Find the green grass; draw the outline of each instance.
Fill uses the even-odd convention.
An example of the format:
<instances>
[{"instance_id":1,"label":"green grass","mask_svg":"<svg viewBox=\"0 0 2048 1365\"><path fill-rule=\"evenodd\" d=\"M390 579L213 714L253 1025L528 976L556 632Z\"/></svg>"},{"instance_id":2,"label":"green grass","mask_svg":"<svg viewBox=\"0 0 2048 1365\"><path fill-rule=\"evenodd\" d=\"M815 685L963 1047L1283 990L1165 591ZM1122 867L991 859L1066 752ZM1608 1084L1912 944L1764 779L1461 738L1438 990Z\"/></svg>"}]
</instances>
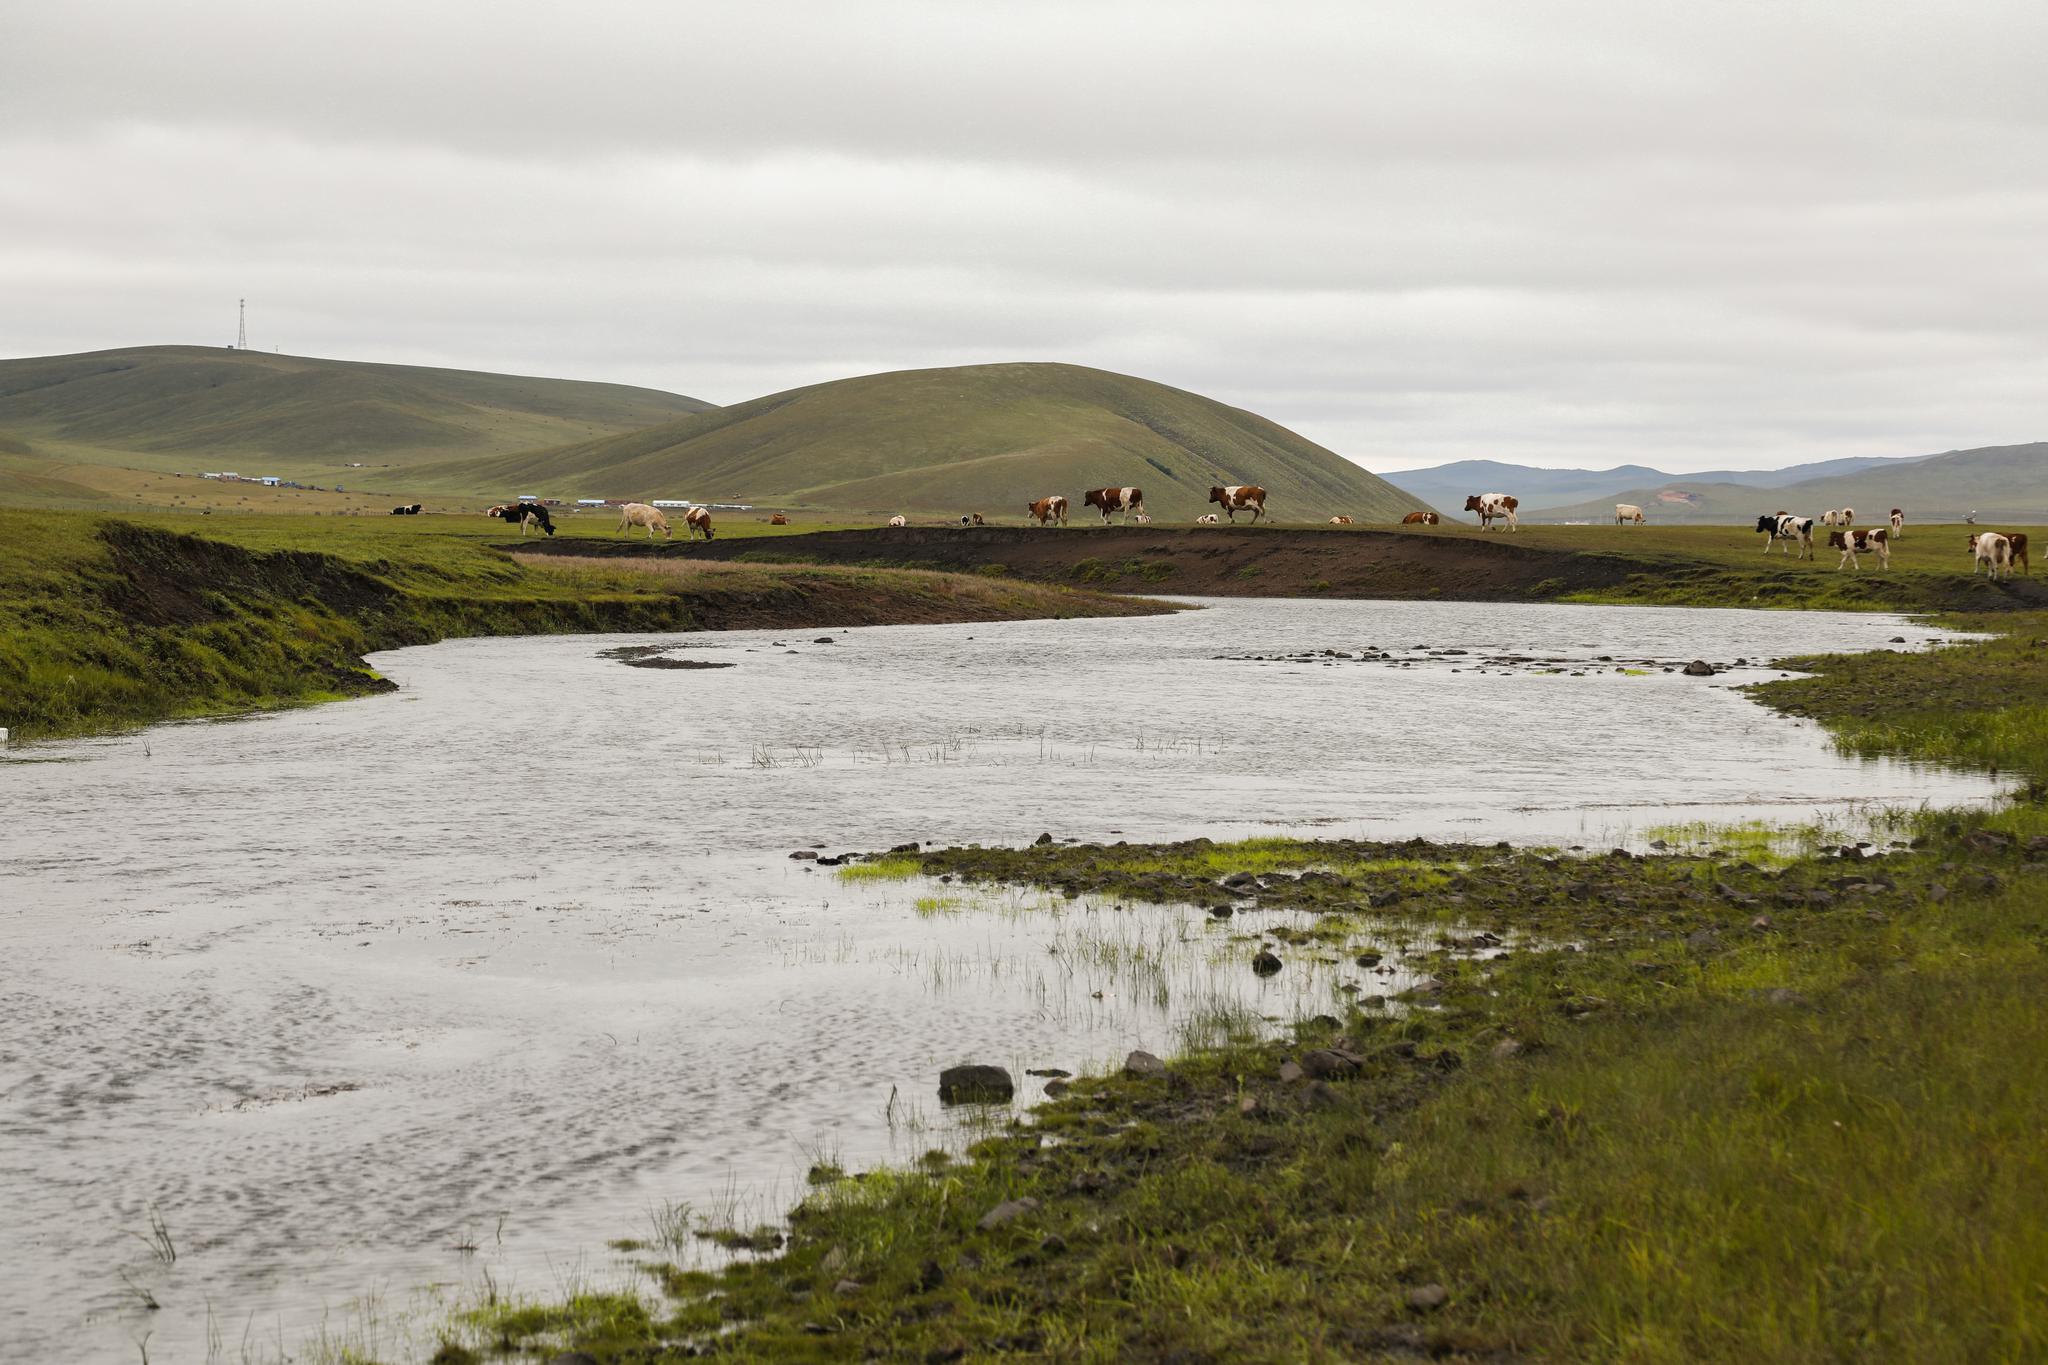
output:
<instances>
[{"instance_id":1,"label":"green grass","mask_svg":"<svg viewBox=\"0 0 2048 1365\"><path fill-rule=\"evenodd\" d=\"M525 492L658 497L667 489L702 499L907 513L968 512L1021 521L1027 502L1054 491L1069 496L1077 522L1097 516L1081 505L1082 490L1106 485L1140 487L1154 517L1186 522L1208 507L1208 489L1216 483L1265 485L1280 516L1319 520L1338 507L1366 519L1394 519L1419 504L1361 468L1263 417L1150 381L1070 365L1001 364L871 375L802 388L639 431L560 449L463 463L448 470L477 488L519 484Z\"/></svg>"},{"instance_id":2,"label":"green grass","mask_svg":"<svg viewBox=\"0 0 2048 1365\"><path fill-rule=\"evenodd\" d=\"M920 868L919 858L913 856L890 856L871 859L837 868L836 875L841 881L860 882L903 880L918 875Z\"/></svg>"}]
</instances>

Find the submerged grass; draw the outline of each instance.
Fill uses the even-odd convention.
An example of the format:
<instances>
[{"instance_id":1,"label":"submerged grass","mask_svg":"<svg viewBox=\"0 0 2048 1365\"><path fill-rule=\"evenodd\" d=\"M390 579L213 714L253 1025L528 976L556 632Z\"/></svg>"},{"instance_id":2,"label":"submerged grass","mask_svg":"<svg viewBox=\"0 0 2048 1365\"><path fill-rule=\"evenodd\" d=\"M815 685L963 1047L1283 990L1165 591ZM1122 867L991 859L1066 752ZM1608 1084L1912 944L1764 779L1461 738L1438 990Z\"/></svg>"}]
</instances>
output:
<instances>
[{"instance_id":1,"label":"submerged grass","mask_svg":"<svg viewBox=\"0 0 2048 1365\"><path fill-rule=\"evenodd\" d=\"M656 1274L662 1297L644 1325L551 1323L548 1339L520 1337L487 1313L471 1324L481 1339L532 1358L567 1343L605 1360L662 1360L697 1351L744 1360L1033 1358L1203 1361L1410 1358L1670 1361L2019 1360L2048 1354L2048 1143L2048 811L2037 787L1997 812L1901 814L1892 841L1866 855L1819 832L1685 826L1660 832L1679 852L1575 858L1497 846L1284 841L946 850L899 861L964 882L1234 908L1286 907L1411 926L1432 974L1403 999L1298 1022L1276 1041L1252 1018L1201 1019L1166 1074L1084 1078L1027 1124L990 1134L961 1162L832 1182L795 1209L783 1252L711 1275ZM2048 766L2048 733L2002 700L2031 676L2033 622L2010 621L2002 638L1921 655L1808 660L1815 676L1765 685L1764 699L1827 721L1855 751L1971 761L2033 776ZM1306 931L1280 954L1323 950Z\"/></svg>"}]
</instances>

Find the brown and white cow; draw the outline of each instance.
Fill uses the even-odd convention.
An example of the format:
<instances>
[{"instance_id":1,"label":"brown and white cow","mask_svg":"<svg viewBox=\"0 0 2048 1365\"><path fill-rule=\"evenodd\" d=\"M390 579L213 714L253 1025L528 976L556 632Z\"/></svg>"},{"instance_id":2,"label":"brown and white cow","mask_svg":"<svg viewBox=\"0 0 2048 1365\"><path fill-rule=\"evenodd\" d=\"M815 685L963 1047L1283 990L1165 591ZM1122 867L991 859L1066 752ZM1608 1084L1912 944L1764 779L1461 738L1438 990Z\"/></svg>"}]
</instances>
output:
<instances>
[{"instance_id":1,"label":"brown and white cow","mask_svg":"<svg viewBox=\"0 0 2048 1365\"><path fill-rule=\"evenodd\" d=\"M1837 530L1830 533L1827 546L1842 552L1838 567L1860 568L1857 557L1861 553L1876 553L1881 568L1888 569L1890 556L1890 532L1883 528L1867 530Z\"/></svg>"},{"instance_id":2,"label":"brown and white cow","mask_svg":"<svg viewBox=\"0 0 2048 1365\"><path fill-rule=\"evenodd\" d=\"M698 506L689 508L684 517L687 536L700 532L707 541L714 538L712 518L708 509Z\"/></svg>"},{"instance_id":3,"label":"brown and white cow","mask_svg":"<svg viewBox=\"0 0 2048 1365\"><path fill-rule=\"evenodd\" d=\"M1902 537L1904 519L1902 509L1895 507L1890 512L1890 523L1892 539L1896 540Z\"/></svg>"},{"instance_id":4,"label":"brown and white cow","mask_svg":"<svg viewBox=\"0 0 2048 1365\"><path fill-rule=\"evenodd\" d=\"M2007 536L1992 532L1972 533L1966 542L1973 557L1973 577L1981 568L1990 578L2002 579L2010 575L2011 568L2012 546Z\"/></svg>"},{"instance_id":5,"label":"brown and white cow","mask_svg":"<svg viewBox=\"0 0 2048 1365\"><path fill-rule=\"evenodd\" d=\"M1353 518L1347 515L1337 515L1330 518L1329 524L1334 525L1349 525L1353 524Z\"/></svg>"},{"instance_id":6,"label":"brown and white cow","mask_svg":"<svg viewBox=\"0 0 2048 1365\"><path fill-rule=\"evenodd\" d=\"M1643 510L1639 505L1625 504L1615 504L1615 518L1616 524L1630 523L1640 525L1645 523L1645 515Z\"/></svg>"},{"instance_id":7,"label":"brown and white cow","mask_svg":"<svg viewBox=\"0 0 2048 1365\"><path fill-rule=\"evenodd\" d=\"M1517 510L1520 502L1515 496L1498 493L1489 493L1468 496L1463 510L1478 513L1483 529L1490 529L1494 519L1505 519L1508 531L1518 530Z\"/></svg>"},{"instance_id":8,"label":"brown and white cow","mask_svg":"<svg viewBox=\"0 0 2048 1365\"><path fill-rule=\"evenodd\" d=\"M1440 515L1433 511L1417 511L1406 514L1402 520L1402 525L1440 525Z\"/></svg>"},{"instance_id":9,"label":"brown and white cow","mask_svg":"<svg viewBox=\"0 0 2048 1365\"><path fill-rule=\"evenodd\" d=\"M2030 565L2028 557L2028 534L2022 532L2004 533L2003 539L2007 542L2006 563L2008 574L2014 566L2030 573ZM1982 533L1976 533L1967 538L1973 555L1977 554L1978 542Z\"/></svg>"},{"instance_id":10,"label":"brown and white cow","mask_svg":"<svg viewBox=\"0 0 2048 1365\"><path fill-rule=\"evenodd\" d=\"M1027 513L1041 526L1066 523L1068 511L1068 499L1060 494L1038 498L1027 505Z\"/></svg>"},{"instance_id":11,"label":"brown and white cow","mask_svg":"<svg viewBox=\"0 0 2048 1365\"><path fill-rule=\"evenodd\" d=\"M1263 514L1267 493L1262 487L1249 485L1212 486L1209 493L1209 502L1219 504L1233 523L1236 510L1251 510L1255 525Z\"/></svg>"},{"instance_id":12,"label":"brown and white cow","mask_svg":"<svg viewBox=\"0 0 2048 1365\"><path fill-rule=\"evenodd\" d=\"M1196 525L1216 525L1220 523L1219 517L1214 513L1200 515L1196 520Z\"/></svg>"},{"instance_id":13,"label":"brown and white cow","mask_svg":"<svg viewBox=\"0 0 2048 1365\"><path fill-rule=\"evenodd\" d=\"M790 524L786 515L779 513L772 515L769 521L769 525L780 526L784 526Z\"/></svg>"},{"instance_id":14,"label":"brown and white cow","mask_svg":"<svg viewBox=\"0 0 2048 1365\"><path fill-rule=\"evenodd\" d=\"M1143 494L1141 489L1134 487L1104 488L1089 490L1084 494L1084 505L1100 509L1105 525L1113 514L1121 511L1127 523L1131 516L1144 511Z\"/></svg>"},{"instance_id":15,"label":"brown and white cow","mask_svg":"<svg viewBox=\"0 0 2048 1365\"><path fill-rule=\"evenodd\" d=\"M660 510L648 504L632 502L621 507L622 517L618 527L619 533L627 533L631 527L643 526L647 528L650 542L658 529L664 538L673 539L670 524Z\"/></svg>"},{"instance_id":16,"label":"brown and white cow","mask_svg":"<svg viewBox=\"0 0 2048 1365\"><path fill-rule=\"evenodd\" d=\"M971 521L973 526L985 526L986 523L982 514L977 512L971 514Z\"/></svg>"}]
</instances>

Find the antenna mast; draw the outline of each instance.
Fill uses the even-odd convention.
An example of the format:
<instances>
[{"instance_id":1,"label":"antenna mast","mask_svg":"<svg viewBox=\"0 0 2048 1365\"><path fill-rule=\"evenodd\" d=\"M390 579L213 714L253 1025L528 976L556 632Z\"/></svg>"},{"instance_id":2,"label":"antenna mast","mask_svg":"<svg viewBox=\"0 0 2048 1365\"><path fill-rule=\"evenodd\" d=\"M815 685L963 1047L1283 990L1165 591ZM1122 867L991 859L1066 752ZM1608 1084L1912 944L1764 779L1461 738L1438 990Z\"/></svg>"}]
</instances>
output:
<instances>
[{"instance_id":1,"label":"antenna mast","mask_svg":"<svg viewBox=\"0 0 2048 1365\"><path fill-rule=\"evenodd\" d=\"M238 300L238 338L236 349L246 351L248 347L246 329L246 298Z\"/></svg>"}]
</instances>

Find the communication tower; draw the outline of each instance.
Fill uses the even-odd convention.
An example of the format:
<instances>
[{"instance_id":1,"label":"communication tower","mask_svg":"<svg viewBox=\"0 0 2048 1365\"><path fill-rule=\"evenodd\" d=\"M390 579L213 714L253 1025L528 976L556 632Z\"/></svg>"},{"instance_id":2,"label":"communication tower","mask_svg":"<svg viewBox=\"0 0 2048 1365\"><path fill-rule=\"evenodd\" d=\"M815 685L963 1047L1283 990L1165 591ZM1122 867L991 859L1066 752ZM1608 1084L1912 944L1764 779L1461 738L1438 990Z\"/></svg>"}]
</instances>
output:
<instances>
[{"instance_id":1,"label":"communication tower","mask_svg":"<svg viewBox=\"0 0 2048 1365\"><path fill-rule=\"evenodd\" d=\"M239 299L238 304L238 338L235 349L242 350L248 350L246 327L246 299Z\"/></svg>"}]
</instances>

